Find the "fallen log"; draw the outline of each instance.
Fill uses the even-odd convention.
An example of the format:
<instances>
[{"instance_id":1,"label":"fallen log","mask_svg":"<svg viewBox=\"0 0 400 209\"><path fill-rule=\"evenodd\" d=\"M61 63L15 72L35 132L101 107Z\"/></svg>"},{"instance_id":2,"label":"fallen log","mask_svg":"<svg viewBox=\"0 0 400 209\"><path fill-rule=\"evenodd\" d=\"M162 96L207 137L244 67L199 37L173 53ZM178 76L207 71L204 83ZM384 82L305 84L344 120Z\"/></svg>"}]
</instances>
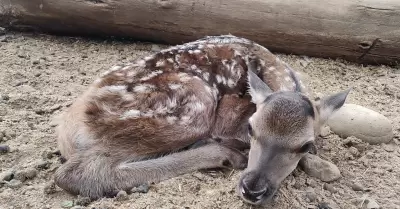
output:
<instances>
[{"instance_id":1,"label":"fallen log","mask_svg":"<svg viewBox=\"0 0 400 209\"><path fill-rule=\"evenodd\" d=\"M149 41L157 43L178 44L194 40L209 35L231 34L251 39L263 45L274 52L329 58L339 58L358 63L395 65L400 62L400 0L337 0L333 1L303 0L292 1L288 0L182 0L0 0L0 26L16 30L35 30L66 35L84 35L130 37L140 41Z\"/></svg>"}]
</instances>

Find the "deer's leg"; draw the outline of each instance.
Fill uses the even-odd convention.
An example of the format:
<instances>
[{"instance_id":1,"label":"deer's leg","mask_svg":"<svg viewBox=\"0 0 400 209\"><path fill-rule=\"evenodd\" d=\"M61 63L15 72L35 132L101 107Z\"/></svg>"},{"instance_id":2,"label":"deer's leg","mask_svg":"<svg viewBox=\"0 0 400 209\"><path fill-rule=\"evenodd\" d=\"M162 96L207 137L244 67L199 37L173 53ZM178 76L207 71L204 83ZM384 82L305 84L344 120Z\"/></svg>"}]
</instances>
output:
<instances>
[{"instance_id":1,"label":"deer's leg","mask_svg":"<svg viewBox=\"0 0 400 209\"><path fill-rule=\"evenodd\" d=\"M139 161L135 161L134 157L115 160L115 156L111 156L101 152L93 151L89 153L79 155L75 154L65 163L59 168L55 174L55 180L58 186L73 194L78 194L95 199L112 194L120 190L128 190L136 186L147 183L156 182L177 176L186 173L202 169L224 167L230 164L233 168L242 169L246 167L247 163L247 158L240 153L220 145L216 143L212 143L198 148L171 154L158 158Z\"/></svg>"},{"instance_id":2,"label":"deer's leg","mask_svg":"<svg viewBox=\"0 0 400 209\"><path fill-rule=\"evenodd\" d=\"M255 110L255 106L251 102L249 97L241 97L234 95L224 95L221 99L217 109L217 113L216 120L212 135L217 140L222 144L228 147L240 150L248 149L250 145L249 144L249 139L247 131L248 118L253 114Z\"/></svg>"}]
</instances>

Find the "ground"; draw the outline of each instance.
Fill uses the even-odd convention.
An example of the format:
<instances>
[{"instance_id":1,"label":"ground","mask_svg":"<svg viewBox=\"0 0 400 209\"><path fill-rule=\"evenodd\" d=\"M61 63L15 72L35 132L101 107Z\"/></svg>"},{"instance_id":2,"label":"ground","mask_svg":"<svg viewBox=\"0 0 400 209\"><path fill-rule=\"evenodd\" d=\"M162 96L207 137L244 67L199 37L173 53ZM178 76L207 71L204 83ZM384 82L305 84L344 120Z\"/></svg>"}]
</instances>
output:
<instances>
[{"instance_id":1,"label":"ground","mask_svg":"<svg viewBox=\"0 0 400 209\"><path fill-rule=\"evenodd\" d=\"M115 64L128 61L164 47L147 43L135 43L131 41L101 40L52 36L35 34L8 33L0 38L0 145L10 146L10 152L0 154L0 173L15 172L10 178L19 179L0 183L0 208L53 208L70 207L77 198L57 188L51 188L52 175L60 164L56 151L53 117L72 103L99 74ZM296 169L284 182L276 198L269 208L356 208L362 208L371 197L383 208L389 209L400 208L400 150L398 141L400 130L400 69L381 66L363 66L340 61L277 54L284 60L295 68L305 72L309 77L310 89L314 91L316 96L322 96L354 86L346 103L355 103L377 111L392 120L395 137L389 144L373 145L341 139L333 133L319 140L319 156L336 164L342 173L342 178L329 184L308 176L300 169ZM107 198L90 203L87 208L150 208L258 208L244 203L236 196L235 187L241 171L225 172L197 172L184 175L151 186L148 193L133 193L124 198Z\"/></svg>"}]
</instances>

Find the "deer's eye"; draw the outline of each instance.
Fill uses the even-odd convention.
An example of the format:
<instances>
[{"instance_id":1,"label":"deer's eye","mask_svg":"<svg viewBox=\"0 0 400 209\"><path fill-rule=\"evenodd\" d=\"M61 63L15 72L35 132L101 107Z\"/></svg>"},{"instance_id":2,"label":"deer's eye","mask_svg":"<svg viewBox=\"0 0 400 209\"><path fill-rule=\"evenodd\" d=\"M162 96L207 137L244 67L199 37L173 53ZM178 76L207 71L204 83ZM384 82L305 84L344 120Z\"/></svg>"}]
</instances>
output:
<instances>
[{"instance_id":1,"label":"deer's eye","mask_svg":"<svg viewBox=\"0 0 400 209\"><path fill-rule=\"evenodd\" d=\"M315 146L313 142L308 142L306 143L297 150L298 153L300 153L313 152L315 148Z\"/></svg>"},{"instance_id":2,"label":"deer's eye","mask_svg":"<svg viewBox=\"0 0 400 209\"><path fill-rule=\"evenodd\" d=\"M248 123L247 127L249 135L252 137L254 136L254 134L252 126L249 124Z\"/></svg>"}]
</instances>

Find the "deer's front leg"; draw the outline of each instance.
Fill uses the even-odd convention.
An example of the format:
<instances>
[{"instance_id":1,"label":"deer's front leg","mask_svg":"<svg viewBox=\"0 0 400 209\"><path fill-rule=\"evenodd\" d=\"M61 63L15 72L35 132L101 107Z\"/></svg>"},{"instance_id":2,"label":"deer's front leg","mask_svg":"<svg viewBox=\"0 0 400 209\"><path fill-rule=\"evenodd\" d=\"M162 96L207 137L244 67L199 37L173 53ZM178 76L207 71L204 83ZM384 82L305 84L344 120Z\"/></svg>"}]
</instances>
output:
<instances>
[{"instance_id":1,"label":"deer's front leg","mask_svg":"<svg viewBox=\"0 0 400 209\"><path fill-rule=\"evenodd\" d=\"M218 105L215 125L212 134L214 140L218 141L225 146L236 149L241 150L248 149L250 146L247 126L248 122L248 118L254 113L255 109L255 105L251 103L250 98L246 96L244 97L240 97L237 95L233 94L231 95L224 95L221 99Z\"/></svg>"}]
</instances>

